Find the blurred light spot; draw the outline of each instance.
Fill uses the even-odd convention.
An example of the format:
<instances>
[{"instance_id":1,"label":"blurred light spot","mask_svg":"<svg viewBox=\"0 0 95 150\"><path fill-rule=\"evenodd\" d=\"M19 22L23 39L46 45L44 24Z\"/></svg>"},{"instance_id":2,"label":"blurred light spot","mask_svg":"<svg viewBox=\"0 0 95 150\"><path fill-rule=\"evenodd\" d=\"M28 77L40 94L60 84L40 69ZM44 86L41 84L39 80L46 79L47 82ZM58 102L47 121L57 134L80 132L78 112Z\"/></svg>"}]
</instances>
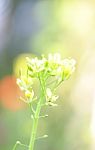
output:
<instances>
[{"instance_id":1,"label":"blurred light spot","mask_svg":"<svg viewBox=\"0 0 95 150\"><path fill-rule=\"evenodd\" d=\"M14 61L13 69L14 73L18 78L19 76L20 68L21 70L24 76L25 75L27 74L27 70L26 57L31 57L34 55L25 53L24 54L20 54Z\"/></svg>"},{"instance_id":2,"label":"blurred light spot","mask_svg":"<svg viewBox=\"0 0 95 150\"><path fill-rule=\"evenodd\" d=\"M19 98L22 94L22 93L16 83L16 78L13 76L7 76L3 78L0 82L0 99L2 103L2 104L4 107L14 111L19 109L23 106L24 106L23 102L20 101Z\"/></svg>"},{"instance_id":3,"label":"blurred light spot","mask_svg":"<svg viewBox=\"0 0 95 150\"><path fill-rule=\"evenodd\" d=\"M88 32L92 27L93 18L94 12L93 5L92 7L91 3L85 2L77 2L75 3L67 3L62 9L61 13L62 13L61 15L63 19L63 23L67 23L65 24L70 27L70 28L74 30L80 35L84 35L85 33L89 33Z\"/></svg>"}]
</instances>

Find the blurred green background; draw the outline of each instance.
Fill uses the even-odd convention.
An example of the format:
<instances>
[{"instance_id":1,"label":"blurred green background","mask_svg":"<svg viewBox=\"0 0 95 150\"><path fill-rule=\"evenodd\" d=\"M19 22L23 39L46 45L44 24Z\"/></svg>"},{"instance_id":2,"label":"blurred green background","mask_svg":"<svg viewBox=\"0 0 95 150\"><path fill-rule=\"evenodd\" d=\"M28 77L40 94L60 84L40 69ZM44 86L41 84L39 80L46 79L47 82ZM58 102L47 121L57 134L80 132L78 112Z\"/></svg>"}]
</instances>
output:
<instances>
[{"instance_id":1,"label":"blurred green background","mask_svg":"<svg viewBox=\"0 0 95 150\"><path fill-rule=\"evenodd\" d=\"M0 0L0 150L12 150L13 146L18 139L23 143L28 144L31 130L32 119L31 121L30 117L30 113L27 107L19 99L20 92L16 84L16 78L18 75L18 67L24 67L25 63L25 57L30 55L35 56L39 56L42 54L48 55L48 53L55 53L59 52L63 58L72 58L76 59L77 63L75 72L70 79L61 85L58 89L58 93L60 96L58 102L58 107L51 108L53 107L44 108L43 113L45 112L49 117L45 119L41 119L39 123L38 132L38 136L46 134L50 136L46 139L37 140L35 147L35 150L95 150L95 1L93 0ZM26 148L18 146L18 150L23 150ZM35 90L38 90L37 85L35 85Z\"/></svg>"}]
</instances>

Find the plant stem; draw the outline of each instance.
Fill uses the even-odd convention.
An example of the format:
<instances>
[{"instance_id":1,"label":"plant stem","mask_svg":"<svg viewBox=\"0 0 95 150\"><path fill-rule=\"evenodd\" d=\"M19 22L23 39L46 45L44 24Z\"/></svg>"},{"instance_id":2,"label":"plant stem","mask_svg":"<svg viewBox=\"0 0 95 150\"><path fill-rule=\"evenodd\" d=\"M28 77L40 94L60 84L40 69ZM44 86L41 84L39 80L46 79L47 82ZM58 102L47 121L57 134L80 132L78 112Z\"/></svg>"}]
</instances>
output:
<instances>
[{"instance_id":1,"label":"plant stem","mask_svg":"<svg viewBox=\"0 0 95 150\"><path fill-rule=\"evenodd\" d=\"M29 150L34 150L34 146L36 137L36 135L38 124L39 117L42 105L43 101L44 93L44 83L45 82L41 81L41 96L37 105L37 106L34 117L32 129L30 141L29 148Z\"/></svg>"},{"instance_id":2,"label":"plant stem","mask_svg":"<svg viewBox=\"0 0 95 150\"><path fill-rule=\"evenodd\" d=\"M36 136L37 129L39 116L41 108L41 98L37 106L37 108L35 113L33 125L32 130L30 142L29 146L29 150L33 150L34 146L34 144Z\"/></svg>"},{"instance_id":3,"label":"plant stem","mask_svg":"<svg viewBox=\"0 0 95 150\"><path fill-rule=\"evenodd\" d=\"M18 144L16 143L13 148L12 150L16 150L16 148Z\"/></svg>"}]
</instances>

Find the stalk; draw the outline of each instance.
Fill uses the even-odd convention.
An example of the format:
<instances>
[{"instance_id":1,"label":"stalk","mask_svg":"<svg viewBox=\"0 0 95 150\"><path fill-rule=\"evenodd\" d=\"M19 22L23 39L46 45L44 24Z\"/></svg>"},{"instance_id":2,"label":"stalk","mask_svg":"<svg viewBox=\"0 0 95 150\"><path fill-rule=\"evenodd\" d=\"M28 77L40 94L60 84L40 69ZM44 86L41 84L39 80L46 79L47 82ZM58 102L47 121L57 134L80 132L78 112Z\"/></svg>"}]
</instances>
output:
<instances>
[{"instance_id":1,"label":"stalk","mask_svg":"<svg viewBox=\"0 0 95 150\"><path fill-rule=\"evenodd\" d=\"M44 93L44 86L45 88L44 82L40 80L41 88L41 96L37 105L36 111L34 117L32 129L31 134L29 148L29 150L34 150L34 146L36 137L37 130L39 117L42 105L43 101Z\"/></svg>"},{"instance_id":2,"label":"stalk","mask_svg":"<svg viewBox=\"0 0 95 150\"><path fill-rule=\"evenodd\" d=\"M37 106L37 107L34 118L32 130L31 135L29 147L29 150L33 150L34 149L34 145L36 136L37 129L39 117L40 112L41 108L41 103L42 99L41 98Z\"/></svg>"}]
</instances>

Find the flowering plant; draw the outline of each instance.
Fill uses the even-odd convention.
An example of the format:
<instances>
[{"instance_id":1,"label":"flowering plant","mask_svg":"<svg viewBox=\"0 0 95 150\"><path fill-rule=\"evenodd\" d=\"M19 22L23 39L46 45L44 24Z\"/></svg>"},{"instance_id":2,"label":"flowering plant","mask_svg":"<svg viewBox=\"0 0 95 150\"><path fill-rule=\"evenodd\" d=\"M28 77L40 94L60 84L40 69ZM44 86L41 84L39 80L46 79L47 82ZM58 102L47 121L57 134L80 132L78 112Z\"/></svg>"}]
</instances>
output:
<instances>
[{"instance_id":1,"label":"flowering plant","mask_svg":"<svg viewBox=\"0 0 95 150\"><path fill-rule=\"evenodd\" d=\"M41 59L36 58L38 57L32 58L32 59L28 57L26 58L27 64L27 74L25 75L23 75L21 71L20 76L21 77L17 79L17 83L22 91L23 91L24 95L21 99L22 100L29 105L29 106L31 110L31 116L33 120L33 124L31 134L29 146L22 144L18 141L17 142L14 147L13 150L15 150L17 145L18 144L28 147L29 150L34 150L34 145L35 143L37 130L39 118L41 117L40 114L42 106L48 105L51 106L57 106L56 101L59 98L57 97L59 96L55 95L56 89L61 83L69 78L74 71L75 69L75 65L76 63L74 59L63 59L62 61L60 54L53 54L55 55L50 54L49 53L48 58L46 58L42 55ZM38 80L40 84L40 94L39 96L35 96L34 90L33 90L34 78ZM37 106L35 107L34 108L34 103ZM45 137L47 137L47 135L42 136ZM47 116L46 114L44 117Z\"/></svg>"}]
</instances>

